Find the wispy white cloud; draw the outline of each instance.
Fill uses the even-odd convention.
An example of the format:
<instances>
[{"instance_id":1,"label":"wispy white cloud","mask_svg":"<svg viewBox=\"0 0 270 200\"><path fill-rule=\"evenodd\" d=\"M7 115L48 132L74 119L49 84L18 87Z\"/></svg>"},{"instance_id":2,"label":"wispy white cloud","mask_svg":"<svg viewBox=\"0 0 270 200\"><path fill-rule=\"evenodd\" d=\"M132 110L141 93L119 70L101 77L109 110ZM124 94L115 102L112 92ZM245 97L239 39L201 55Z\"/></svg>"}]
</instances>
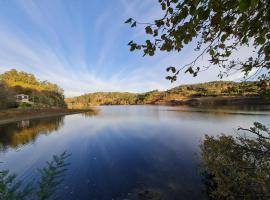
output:
<instances>
[{"instance_id":1,"label":"wispy white cloud","mask_svg":"<svg viewBox=\"0 0 270 200\"><path fill-rule=\"evenodd\" d=\"M153 0L142 1L138 0L131 0L105 1L104 10L97 10L98 6L101 6L102 2L98 0L89 2L85 1L50 1L18 0L13 2L16 6L8 4L0 8L0 72L13 68L33 73L40 79L45 79L58 84L65 90L65 95L70 96L79 95L87 92L104 91L121 91L142 92L155 89L164 90L182 83L202 82L216 79L217 71L214 69L204 73L196 79L182 73L178 82L172 84L165 79L166 74L165 68L170 65L179 65L187 63L195 56L189 47L180 54L174 53L173 54L159 53L154 57L142 57L141 53L130 53L126 43L132 39L144 39L144 30L142 26L131 30L124 22L127 18L132 17L144 21L151 21L155 18L161 16L159 5ZM200 64L207 63L207 59L203 59ZM13 16L14 11L19 16ZM6 9L4 13L2 9Z\"/></svg>"}]
</instances>

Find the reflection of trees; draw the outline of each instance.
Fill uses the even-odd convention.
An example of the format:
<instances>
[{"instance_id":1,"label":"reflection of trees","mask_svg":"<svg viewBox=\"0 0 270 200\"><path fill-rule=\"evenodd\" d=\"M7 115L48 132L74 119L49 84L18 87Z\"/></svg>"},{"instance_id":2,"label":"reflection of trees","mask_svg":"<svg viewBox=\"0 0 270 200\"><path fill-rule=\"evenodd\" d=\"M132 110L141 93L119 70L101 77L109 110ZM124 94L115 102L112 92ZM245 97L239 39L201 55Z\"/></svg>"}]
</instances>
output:
<instances>
[{"instance_id":1,"label":"reflection of trees","mask_svg":"<svg viewBox=\"0 0 270 200\"><path fill-rule=\"evenodd\" d=\"M81 113L82 116L87 117L91 117L96 116L94 115L98 112L95 110L93 111L92 111Z\"/></svg>"},{"instance_id":2,"label":"reflection of trees","mask_svg":"<svg viewBox=\"0 0 270 200\"><path fill-rule=\"evenodd\" d=\"M236 137L222 135L217 137L206 136L206 137L201 147L204 174L203 173L207 191L211 199L245 199L249 200L256 199L270 199L270 142L269 137L270 133L269 129L259 123L254 123L254 126L249 129L239 129L245 133L240 136Z\"/></svg>"},{"instance_id":3,"label":"reflection of trees","mask_svg":"<svg viewBox=\"0 0 270 200\"><path fill-rule=\"evenodd\" d=\"M0 144L2 147L2 149L6 149L8 147L12 147L16 148L20 146L28 143L34 141L41 134L45 134L45 135L58 130L62 125L63 127L63 117L57 117L53 118L48 118L22 121L17 123L9 124L5 126L0 127Z\"/></svg>"}]
</instances>

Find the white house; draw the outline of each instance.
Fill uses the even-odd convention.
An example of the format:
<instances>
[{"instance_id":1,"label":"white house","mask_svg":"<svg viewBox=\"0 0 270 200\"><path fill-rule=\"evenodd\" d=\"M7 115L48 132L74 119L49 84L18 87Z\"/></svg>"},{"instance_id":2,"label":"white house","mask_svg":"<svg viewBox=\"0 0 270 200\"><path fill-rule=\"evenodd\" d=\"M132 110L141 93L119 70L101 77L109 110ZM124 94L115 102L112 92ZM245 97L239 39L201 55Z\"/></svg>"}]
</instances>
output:
<instances>
[{"instance_id":1,"label":"white house","mask_svg":"<svg viewBox=\"0 0 270 200\"><path fill-rule=\"evenodd\" d=\"M19 102L23 103L23 102L27 103L31 103L29 100L29 95L22 94L18 94L17 96L16 94L16 101Z\"/></svg>"}]
</instances>

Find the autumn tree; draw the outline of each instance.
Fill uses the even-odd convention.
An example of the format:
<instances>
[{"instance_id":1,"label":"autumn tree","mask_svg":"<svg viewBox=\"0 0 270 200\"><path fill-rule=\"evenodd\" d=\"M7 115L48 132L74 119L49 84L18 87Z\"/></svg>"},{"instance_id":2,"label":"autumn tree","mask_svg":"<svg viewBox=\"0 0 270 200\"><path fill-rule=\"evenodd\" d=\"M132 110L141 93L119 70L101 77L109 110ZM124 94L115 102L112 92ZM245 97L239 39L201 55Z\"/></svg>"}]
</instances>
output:
<instances>
[{"instance_id":1,"label":"autumn tree","mask_svg":"<svg viewBox=\"0 0 270 200\"><path fill-rule=\"evenodd\" d=\"M270 129L260 123L256 122L253 126L247 129L243 128L238 128L238 137L222 135L215 137L206 135L205 139L201 147L202 152L203 178L206 185L206 189L210 199L218 199L223 200L232 199L243 199L247 200L260 199L262 200L269 199L270 189L269 173L270 167L269 163L270 161Z\"/></svg>"},{"instance_id":2,"label":"autumn tree","mask_svg":"<svg viewBox=\"0 0 270 200\"><path fill-rule=\"evenodd\" d=\"M0 75L0 86L0 98L1 96L0 104L0 108L7 108L13 106L15 99L16 94L22 93L30 95L30 100L35 103L35 106L48 107L65 107L66 105L64 101L63 89L57 85L53 83L46 81L41 81L36 78L33 74L22 71L18 71L15 69L7 71Z\"/></svg>"},{"instance_id":3,"label":"autumn tree","mask_svg":"<svg viewBox=\"0 0 270 200\"><path fill-rule=\"evenodd\" d=\"M205 70L212 66L218 66L220 70L219 77L240 71L245 73L245 77L254 76L269 80L270 70L270 0L158 0L163 12L163 17L152 22L139 22L132 18L125 21L133 27L140 25L145 26L145 31L149 38L142 44L133 41L129 41L130 51L141 50L147 56L154 56L157 51L174 52L172 51L180 52L187 44L194 45L194 50L198 52L197 57L191 62L181 66L171 66L166 69L173 74L165 77L173 82L177 79L177 75L182 71L192 74L195 78L200 71ZM250 48L250 56L247 58L238 58L232 57L238 50L245 46ZM200 66L197 60L205 54L209 55L209 66Z\"/></svg>"}]
</instances>

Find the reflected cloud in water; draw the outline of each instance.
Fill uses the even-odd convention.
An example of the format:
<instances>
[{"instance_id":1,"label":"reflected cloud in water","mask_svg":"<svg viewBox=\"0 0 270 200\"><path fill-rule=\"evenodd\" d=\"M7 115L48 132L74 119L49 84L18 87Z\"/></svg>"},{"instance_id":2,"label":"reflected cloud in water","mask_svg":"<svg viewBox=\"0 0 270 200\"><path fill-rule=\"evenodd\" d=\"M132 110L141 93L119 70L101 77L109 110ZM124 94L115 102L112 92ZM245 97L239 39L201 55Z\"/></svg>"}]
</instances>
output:
<instances>
[{"instance_id":1,"label":"reflected cloud in water","mask_svg":"<svg viewBox=\"0 0 270 200\"><path fill-rule=\"evenodd\" d=\"M268 122L268 116L262 115L216 115L215 113L185 112L171 111L177 107L153 106L109 106L100 108L99 114L95 116L89 116L80 114L72 115L59 119L45 119L38 122L24 122L20 125L16 124L9 124L5 129L1 129L0 143L8 149L0 154L0 158L4 163L5 167L16 173L23 179L36 178L32 169L40 168L45 161L50 159L50 155L58 154L66 150L72 154L69 160L70 164L63 187L58 191L62 198L67 200L92 198L93 199L143 199L152 197L166 199L202 199L202 186L198 168L199 162L196 155L199 151L199 144L204 134L215 135L222 132L231 133L233 128L240 126L248 127L255 121ZM15 150L20 147L19 151Z\"/></svg>"}]
</instances>

